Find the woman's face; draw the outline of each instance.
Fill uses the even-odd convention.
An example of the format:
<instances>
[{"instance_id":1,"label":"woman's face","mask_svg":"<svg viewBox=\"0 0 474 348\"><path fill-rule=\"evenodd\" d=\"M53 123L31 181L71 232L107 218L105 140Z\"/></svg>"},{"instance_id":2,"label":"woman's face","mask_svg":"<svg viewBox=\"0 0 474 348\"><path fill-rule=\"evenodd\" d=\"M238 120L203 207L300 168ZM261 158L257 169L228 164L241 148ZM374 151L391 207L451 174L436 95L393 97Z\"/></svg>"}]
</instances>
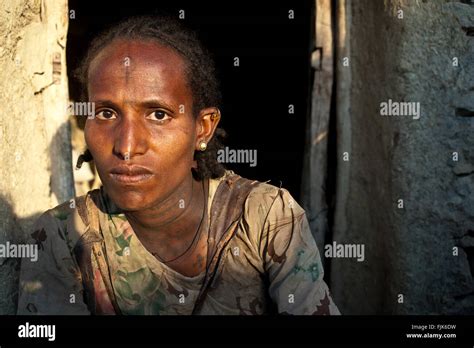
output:
<instances>
[{"instance_id":1,"label":"woman's face","mask_svg":"<svg viewBox=\"0 0 474 348\"><path fill-rule=\"evenodd\" d=\"M128 211L138 211L155 206L171 195L185 180L190 178L194 152L203 136L202 122L199 117L195 119L192 114L192 92L188 86L184 70L185 66L182 57L171 49L154 42L131 41L116 41L105 47L91 63L89 71L88 87L89 101L95 103L95 118L87 120L85 128L85 139L107 193L119 208Z\"/></svg>"}]
</instances>

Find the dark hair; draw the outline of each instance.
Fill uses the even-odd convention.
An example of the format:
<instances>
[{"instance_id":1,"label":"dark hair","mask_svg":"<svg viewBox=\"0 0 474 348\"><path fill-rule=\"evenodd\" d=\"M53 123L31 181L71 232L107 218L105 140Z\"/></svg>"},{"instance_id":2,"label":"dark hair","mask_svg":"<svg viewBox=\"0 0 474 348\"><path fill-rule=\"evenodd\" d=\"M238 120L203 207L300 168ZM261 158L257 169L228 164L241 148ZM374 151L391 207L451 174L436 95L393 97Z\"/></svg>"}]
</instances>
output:
<instances>
[{"instance_id":1,"label":"dark hair","mask_svg":"<svg viewBox=\"0 0 474 348\"><path fill-rule=\"evenodd\" d=\"M92 41L85 56L75 74L82 88L82 96L87 98L87 83L90 64L95 57L107 46L117 39L146 40L156 41L176 51L183 59L185 63L185 75L193 95L193 114L196 118L200 110L206 107L219 107L221 103L221 95L213 60L210 54L200 42L196 34L183 26L178 20L171 17L159 16L141 16L130 18L118 23L100 34ZM206 151L195 151L194 157L197 163L197 168L193 170L193 174L196 179L213 178L221 177L225 170L223 165L217 161L217 151L223 147L222 141L225 136L224 130L217 128L213 137L207 145ZM87 151L79 160L86 161L93 159Z\"/></svg>"}]
</instances>

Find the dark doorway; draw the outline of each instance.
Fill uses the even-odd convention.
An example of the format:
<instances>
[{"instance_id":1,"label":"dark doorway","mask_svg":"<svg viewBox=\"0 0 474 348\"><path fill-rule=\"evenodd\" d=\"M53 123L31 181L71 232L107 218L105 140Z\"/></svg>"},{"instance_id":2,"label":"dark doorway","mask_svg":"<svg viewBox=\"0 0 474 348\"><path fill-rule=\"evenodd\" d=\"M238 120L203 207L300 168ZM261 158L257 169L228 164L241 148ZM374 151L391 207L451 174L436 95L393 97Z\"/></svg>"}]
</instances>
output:
<instances>
[{"instance_id":1,"label":"dark doorway","mask_svg":"<svg viewBox=\"0 0 474 348\"><path fill-rule=\"evenodd\" d=\"M251 167L248 163L229 164L228 168L245 177L265 181L287 188L297 200L300 196L301 176L304 150L306 118L310 95L310 44L312 1L283 1L277 5L268 1L213 2L207 1L166 1L154 2L138 0L99 7L97 3L72 0L68 4L75 17L70 19L67 49L68 72L70 79L70 94L72 99L79 100L78 86L72 77L73 70L85 53L88 42L101 30L126 17L144 14L169 14L178 16L179 10L185 10L185 24L197 31L201 39L215 57L223 94L222 119L221 125L228 133L227 146L231 149L244 149L257 150L257 166ZM239 57L239 67L234 66L234 57ZM290 10L294 10L294 18L290 20ZM289 113L291 104L295 113Z\"/></svg>"}]
</instances>

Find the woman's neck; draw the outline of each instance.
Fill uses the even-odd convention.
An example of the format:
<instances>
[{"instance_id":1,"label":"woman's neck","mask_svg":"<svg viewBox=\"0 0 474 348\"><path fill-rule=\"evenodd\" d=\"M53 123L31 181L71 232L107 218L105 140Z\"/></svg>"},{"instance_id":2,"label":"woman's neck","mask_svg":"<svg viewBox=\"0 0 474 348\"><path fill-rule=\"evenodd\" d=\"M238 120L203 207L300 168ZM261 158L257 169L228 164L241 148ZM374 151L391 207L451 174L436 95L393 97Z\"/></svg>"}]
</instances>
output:
<instances>
[{"instance_id":1,"label":"woman's neck","mask_svg":"<svg viewBox=\"0 0 474 348\"><path fill-rule=\"evenodd\" d=\"M164 240L185 238L196 231L192 228L198 225L201 218L204 207L204 186L202 182L197 181L192 177L184 181L182 185L167 197L156 204L152 207L141 211L131 212L126 212L125 214L134 231L141 239L150 240Z\"/></svg>"}]
</instances>

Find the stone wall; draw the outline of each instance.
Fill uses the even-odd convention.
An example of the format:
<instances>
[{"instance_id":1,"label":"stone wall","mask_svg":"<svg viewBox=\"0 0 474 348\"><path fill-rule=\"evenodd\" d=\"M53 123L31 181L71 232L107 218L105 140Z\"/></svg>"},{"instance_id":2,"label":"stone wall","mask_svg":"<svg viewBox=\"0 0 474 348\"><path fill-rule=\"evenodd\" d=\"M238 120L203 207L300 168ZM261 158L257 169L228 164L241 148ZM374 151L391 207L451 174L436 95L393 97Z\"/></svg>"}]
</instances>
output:
<instances>
[{"instance_id":1,"label":"stone wall","mask_svg":"<svg viewBox=\"0 0 474 348\"><path fill-rule=\"evenodd\" d=\"M473 251L474 243L474 36L474 3L470 1L368 1L347 1L340 1L345 23L339 23L337 62L337 93L342 96L337 105L338 131L338 166L337 203L333 239L340 243L361 243L365 245L365 262L347 259L331 259L331 289L342 312L348 314L411 314L474 313ZM408 116L380 116L380 104L389 101L420 103L421 116L418 120ZM349 57L349 66L343 66L343 57ZM349 161L343 161L343 152L349 152ZM343 43L350 44L349 50Z\"/></svg>"},{"instance_id":2,"label":"stone wall","mask_svg":"<svg viewBox=\"0 0 474 348\"><path fill-rule=\"evenodd\" d=\"M40 213L73 196L73 186L69 129L66 110L68 99L65 54L68 21L66 0L1 0L0 7L0 144L1 149L0 184L0 244L10 243L21 243L31 231L32 225ZM16 310L16 305L19 263L17 259L0 259L0 314L13 314Z\"/></svg>"}]
</instances>

